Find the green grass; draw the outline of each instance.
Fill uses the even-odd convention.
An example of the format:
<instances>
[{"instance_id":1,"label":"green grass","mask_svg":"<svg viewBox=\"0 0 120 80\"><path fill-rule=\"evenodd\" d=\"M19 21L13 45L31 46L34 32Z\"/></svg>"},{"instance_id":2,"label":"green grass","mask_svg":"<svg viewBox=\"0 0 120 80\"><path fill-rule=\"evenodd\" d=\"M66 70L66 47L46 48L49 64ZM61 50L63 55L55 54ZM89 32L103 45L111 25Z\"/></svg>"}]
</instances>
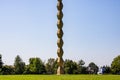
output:
<instances>
[{"instance_id":1,"label":"green grass","mask_svg":"<svg viewBox=\"0 0 120 80\"><path fill-rule=\"evenodd\" d=\"M0 80L120 80L120 75L63 75L59 76L55 75L0 75Z\"/></svg>"}]
</instances>

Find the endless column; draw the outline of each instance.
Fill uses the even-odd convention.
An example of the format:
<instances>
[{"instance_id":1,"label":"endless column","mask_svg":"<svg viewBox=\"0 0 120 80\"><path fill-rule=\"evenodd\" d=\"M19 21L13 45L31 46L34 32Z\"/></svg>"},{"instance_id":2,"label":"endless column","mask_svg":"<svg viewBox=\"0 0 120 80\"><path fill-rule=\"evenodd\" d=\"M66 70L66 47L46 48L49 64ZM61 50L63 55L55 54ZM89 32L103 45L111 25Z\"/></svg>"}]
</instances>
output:
<instances>
[{"instance_id":1,"label":"endless column","mask_svg":"<svg viewBox=\"0 0 120 80\"><path fill-rule=\"evenodd\" d=\"M58 54L58 58L57 61L59 66L57 70L57 75L63 74L64 72L63 66L63 62L64 62L62 57L64 52L63 53L62 45L63 47L63 42L62 38L63 34L63 29L62 31L63 24L62 20L63 16L62 8L63 8L62 0L58 0L57 8L58 10L57 16L58 20L57 25L58 29L57 33L58 39L57 43L58 47L57 54Z\"/></svg>"}]
</instances>

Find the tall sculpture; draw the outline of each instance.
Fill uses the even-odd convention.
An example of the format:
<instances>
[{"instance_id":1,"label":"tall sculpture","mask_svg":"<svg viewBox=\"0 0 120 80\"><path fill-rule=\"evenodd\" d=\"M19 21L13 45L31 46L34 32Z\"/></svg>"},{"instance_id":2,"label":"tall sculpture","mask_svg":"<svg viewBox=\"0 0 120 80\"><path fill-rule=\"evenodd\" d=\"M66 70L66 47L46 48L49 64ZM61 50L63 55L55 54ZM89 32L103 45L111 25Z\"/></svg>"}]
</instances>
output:
<instances>
[{"instance_id":1,"label":"tall sculpture","mask_svg":"<svg viewBox=\"0 0 120 80\"><path fill-rule=\"evenodd\" d=\"M58 19L57 24L58 29L57 33L58 39L57 43L58 47L57 52L58 57L57 60L59 66L58 67L57 71L57 75L64 74L63 63L64 62L62 57L64 52L63 53L62 45L63 47L63 42L62 38L63 34L63 29L62 31L63 24L62 20L63 16L63 12L62 11L63 7L62 0L58 0L57 7L58 11L57 16Z\"/></svg>"}]
</instances>

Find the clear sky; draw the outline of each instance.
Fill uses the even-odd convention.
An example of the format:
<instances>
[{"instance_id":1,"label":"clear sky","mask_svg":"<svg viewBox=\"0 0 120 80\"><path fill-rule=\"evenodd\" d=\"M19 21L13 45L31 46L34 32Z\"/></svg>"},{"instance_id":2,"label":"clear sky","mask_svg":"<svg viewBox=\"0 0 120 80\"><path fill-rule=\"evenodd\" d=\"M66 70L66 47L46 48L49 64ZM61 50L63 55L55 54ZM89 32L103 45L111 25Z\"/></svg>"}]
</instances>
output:
<instances>
[{"instance_id":1,"label":"clear sky","mask_svg":"<svg viewBox=\"0 0 120 80\"><path fill-rule=\"evenodd\" d=\"M114 57L118 56L120 53L120 0L63 0L64 5L63 14L64 12L64 17L63 19L64 25L63 29L64 33L63 40L64 38L64 44L63 48L64 50L64 54L63 58L66 59L71 59L77 61L81 59L85 61L87 66L90 62L94 62L98 65L110 65ZM44 61L51 57L56 59L57 55L56 53L57 51L57 44L56 46L57 38L57 25L56 27L57 20L56 13L57 15L56 3L57 5L57 0L0 0L0 54L2 54L3 58L3 62L6 64L12 64L14 63L14 59L18 54L27 64L30 57L39 57Z\"/></svg>"}]
</instances>

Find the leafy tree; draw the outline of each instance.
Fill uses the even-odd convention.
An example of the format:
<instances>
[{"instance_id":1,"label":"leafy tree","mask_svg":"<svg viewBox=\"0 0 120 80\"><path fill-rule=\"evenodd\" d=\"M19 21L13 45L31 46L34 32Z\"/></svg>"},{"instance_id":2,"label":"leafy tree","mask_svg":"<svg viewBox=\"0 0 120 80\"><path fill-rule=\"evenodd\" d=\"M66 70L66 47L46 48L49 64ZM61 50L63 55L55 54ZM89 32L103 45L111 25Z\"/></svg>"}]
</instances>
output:
<instances>
[{"instance_id":1,"label":"leafy tree","mask_svg":"<svg viewBox=\"0 0 120 80\"><path fill-rule=\"evenodd\" d=\"M48 74L53 74L54 73L56 69L55 68L56 63L57 64L55 59L54 58L50 58L50 60L49 58L46 64L46 70Z\"/></svg>"},{"instance_id":2,"label":"leafy tree","mask_svg":"<svg viewBox=\"0 0 120 80\"><path fill-rule=\"evenodd\" d=\"M24 72L25 68L25 64L22 60L18 54L15 59L14 65L15 69L15 73L18 74L22 74Z\"/></svg>"},{"instance_id":3,"label":"leafy tree","mask_svg":"<svg viewBox=\"0 0 120 80\"><path fill-rule=\"evenodd\" d=\"M95 63L91 62L88 66L88 70L90 74L97 74L98 70L98 67Z\"/></svg>"},{"instance_id":4,"label":"leafy tree","mask_svg":"<svg viewBox=\"0 0 120 80\"><path fill-rule=\"evenodd\" d=\"M3 64L2 59L2 55L0 53L0 73L1 75Z\"/></svg>"},{"instance_id":5,"label":"leafy tree","mask_svg":"<svg viewBox=\"0 0 120 80\"><path fill-rule=\"evenodd\" d=\"M103 74L110 74L111 72L111 68L108 66L103 66L102 68Z\"/></svg>"},{"instance_id":6,"label":"leafy tree","mask_svg":"<svg viewBox=\"0 0 120 80\"><path fill-rule=\"evenodd\" d=\"M77 63L72 61L73 60L66 59L64 63L64 70L66 74L77 74Z\"/></svg>"},{"instance_id":7,"label":"leafy tree","mask_svg":"<svg viewBox=\"0 0 120 80\"><path fill-rule=\"evenodd\" d=\"M0 69L2 69L3 64L2 59L2 55L0 53Z\"/></svg>"},{"instance_id":8,"label":"leafy tree","mask_svg":"<svg viewBox=\"0 0 120 80\"><path fill-rule=\"evenodd\" d=\"M83 65L86 63L82 60L78 61L77 69L78 73L79 74L86 74L87 73L86 70L87 68Z\"/></svg>"},{"instance_id":9,"label":"leafy tree","mask_svg":"<svg viewBox=\"0 0 120 80\"><path fill-rule=\"evenodd\" d=\"M82 60L80 60L78 63L79 66L82 66L86 63Z\"/></svg>"},{"instance_id":10,"label":"leafy tree","mask_svg":"<svg viewBox=\"0 0 120 80\"><path fill-rule=\"evenodd\" d=\"M25 69L23 73L24 74L31 74L29 65L25 65Z\"/></svg>"},{"instance_id":11,"label":"leafy tree","mask_svg":"<svg viewBox=\"0 0 120 80\"><path fill-rule=\"evenodd\" d=\"M58 65L57 61L58 57L55 61L54 66L54 74L56 74L57 73Z\"/></svg>"},{"instance_id":12,"label":"leafy tree","mask_svg":"<svg viewBox=\"0 0 120 80\"><path fill-rule=\"evenodd\" d=\"M120 55L116 56L118 57L115 57L111 64L111 69L113 74L120 74Z\"/></svg>"},{"instance_id":13,"label":"leafy tree","mask_svg":"<svg viewBox=\"0 0 120 80\"><path fill-rule=\"evenodd\" d=\"M86 66L82 66L81 70L81 74L88 74L87 69L87 67Z\"/></svg>"},{"instance_id":14,"label":"leafy tree","mask_svg":"<svg viewBox=\"0 0 120 80\"><path fill-rule=\"evenodd\" d=\"M2 70L2 74L7 75L14 74L14 67L12 66L7 65L3 66Z\"/></svg>"},{"instance_id":15,"label":"leafy tree","mask_svg":"<svg viewBox=\"0 0 120 80\"><path fill-rule=\"evenodd\" d=\"M41 74L46 73L46 72L44 64L40 58L30 58L29 61L29 68L31 73L34 74Z\"/></svg>"}]
</instances>

